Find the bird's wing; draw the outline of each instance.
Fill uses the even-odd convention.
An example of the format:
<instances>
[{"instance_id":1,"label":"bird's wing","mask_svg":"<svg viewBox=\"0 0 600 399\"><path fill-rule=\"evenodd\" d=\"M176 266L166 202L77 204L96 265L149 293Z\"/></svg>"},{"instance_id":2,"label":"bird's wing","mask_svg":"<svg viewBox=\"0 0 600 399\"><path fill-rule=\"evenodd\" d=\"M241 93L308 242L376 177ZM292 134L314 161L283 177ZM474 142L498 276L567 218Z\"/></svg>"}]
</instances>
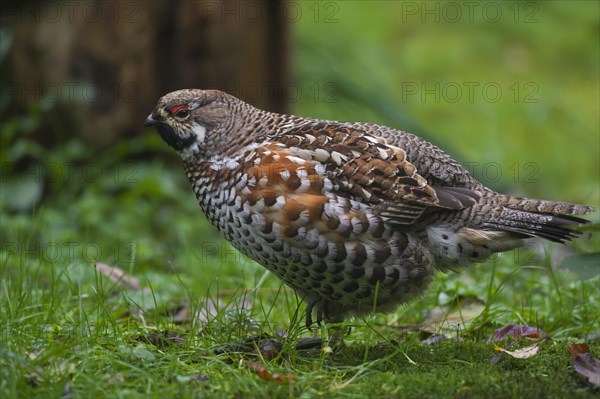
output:
<instances>
[{"instance_id":1,"label":"bird's wing","mask_svg":"<svg viewBox=\"0 0 600 399\"><path fill-rule=\"evenodd\" d=\"M414 164L417 169L419 174L427 179L428 183L437 187L462 187L474 190L485 190L484 186L472 176L467 169L438 147L431 143L426 141L421 138L410 133L385 126L361 122L349 123L352 128L363 131L375 137L381 137L385 139L387 144L403 148L406 152L409 161Z\"/></svg>"},{"instance_id":2,"label":"bird's wing","mask_svg":"<svg viewBox=\"0 0 600 399\"><path fill-rule=\"evenodd\" d=\"M289 156L296 157L315 170L315 174L327 177L332 183L332 192L369 205L380 215L388 218L390 223L405 225L412 224L427 208L454 210L465 209L475 204L480 197L480 193L474 190L458 187L445 187L429 185L426 179L419 175L414 165L407 160L406 153L402 148L388 144L384 138L372 136L358 129L340 124L325 123L301 126L275 138L274 145L281 145L279 151L284 151ZM276 146L273 151L278 151Z\"/></svg>"}]
</instances>

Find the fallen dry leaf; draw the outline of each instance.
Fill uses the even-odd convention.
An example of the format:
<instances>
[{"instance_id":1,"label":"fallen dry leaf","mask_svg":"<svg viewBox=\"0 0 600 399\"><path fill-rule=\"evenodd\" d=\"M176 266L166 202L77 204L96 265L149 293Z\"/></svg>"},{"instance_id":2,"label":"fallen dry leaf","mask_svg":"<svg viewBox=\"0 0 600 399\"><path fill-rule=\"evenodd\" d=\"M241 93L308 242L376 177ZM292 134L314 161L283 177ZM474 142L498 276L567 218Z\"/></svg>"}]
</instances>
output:
<instances>
[{"instance_id":1,"label":"fallen dry leaf","mask_svg":"<svg viewBox=\"0 0 600 399\"><path fill-rule=\"evenodd\" d=\"M507 350L498 346L495 343L493 346L495 350L509 355L514 358L521 359L526 359L534 356L538 353L539 349L539 343L537 343L512 351Z\"/></svg>"},{"instance_id":2,"label":"fallen dry leaf","mask_svg":"<svg viewBox=\"0 0 600 399\"><path fill-rule=\"evenodd\" d=\"M550 337L539 329L534 327L531 327L523 325L516 325L510 324L503 327L496 329L494 333L494 341L501 341L510 336L516 337L531 338L538 338L547 339Z\"/></svg>"},{"instance_id":3,"label":"fallen dry leaf","mask_svg":"<svg viewBox=\"0 0 600 399\"><path fill-rule=\"evenodd\" d=\"M596 385L600 385L600 360L593 358L590 353L586 353L575 356L573 361L573 365L575 370L580 374L586 377L590 383Z\"/></svg>"},{"instance_id":4,"label":"fallen dry leaf","mask_svg":"<svg viewBox=\"0 0 600 399\"><path fill-rule=\"evenodd\" d=\"M121 269L117 267L108 265L103 263L97 263L93 265L99 272L107 277L119 287L122 288L128 288L136 291L140 290L140 287L138 279L128 274Z\"/></svg>"},{"instance_id":5,"label":"fallen dry leaf","mask_svg":"<svg viewBox=\"0 0 600 399\"><path fill-rule=\"evenodd\" d=\"M491 360L490 359L491 364L498 364L504 355L504 352L500 352L500 351L494 355ZM506 349L509 349L520 340L516 339L513 339L508 345ZM494 346L496 346L495 343Z\"/></svg>"},{"instance_id":6,"label":"fallen dry leaf","mask_svg":"<svg viewBox=\"0 0 600 399\"><path fill-rule=\"evenodd\" d=\"M270 380L275 381L279 383L287 383L292 382L298 379L294 377L289 375L281 375L277 373L272 374L262 365L258 363L254 362L244 362L244 365L254 371L261 379L269 381Z\"/></svg>"},{"instance_id":7,"label":"fallen dry leaf","mask_svg":"<svg viewBox=\"0 0 600 399\"><path fill-rule=\"evenodd\" d=\"M544 341L550 339L550 336L545 333L541 330L535 327L531 327L523 325L510 324L503 327L496 329L493 335L487 342L498 341L502 341L509 337L513 338L505 349L493 344L495 350L499 351L491 360L491 364L497 364L505 353L515 358L525 359L536 355L539 349L539 341ZM531 341L538 341L534 344L513 351L509 351L514 345L524 339Z\"/></svg>"},{"instance_id":8,"label":"fallen dry leaf","mask_svg":"<svg viewBox=\"0 0 600 399\"><path fill-rule=\"evenodd\" d=\"M573 366L576 372L586 377L591 384L600 385L600 361L592 357L588 344L570 344L568 348L570 352L574 357Z\"/></svg>"},{"instance_id":9,"label":"fallen dry leaf","mask_svg":"<svg viewBox=\"0 0 600 399\"><path fill-rule=\"evenodd\" d=\"M589 346L586 344L570 344L568 347L571 354L575 357L590 352Z\"/></svg>"}]
</instances>

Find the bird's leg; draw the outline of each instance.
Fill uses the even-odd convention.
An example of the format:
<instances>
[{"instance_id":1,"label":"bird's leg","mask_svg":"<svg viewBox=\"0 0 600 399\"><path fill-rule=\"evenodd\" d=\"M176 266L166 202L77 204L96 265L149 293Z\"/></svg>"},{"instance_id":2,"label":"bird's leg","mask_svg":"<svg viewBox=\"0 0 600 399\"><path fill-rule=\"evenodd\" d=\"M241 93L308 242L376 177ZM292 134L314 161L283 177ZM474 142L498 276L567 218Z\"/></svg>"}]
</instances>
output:
<instances>
[{"instance_id":1,"label":"bird's leg","mask_svg":"<svg viewBox=\"0 0 600 399\"><path fill-rule=\"evenodd\" d=\"M298 339L298 343L296 345L296 350L308 350L320 348L323 349L330 348L332 353L336 353L344 347L343 336L350 333L350 328L344 329L342 325L336 323L327 328L327 340L320 337L302 338Z\"/></svg>"},{"instance_id":2,"label":"bird's leg","mask_svg":"<svg viewBox=\"0 0 600 399\"><path fill-rule=\"evenodd\" d=\"M328 329L328 339L327 346L331 348L334 354L341 350L345 346L343 338L346 335L350 334L351 330L349 326L346 328L340 323L336 323L331 325Z\"/></svg>"},{"instance_id":3,"label":"bird's leg","mask_svg":"<svg viewBox=\"0 0 600 399\"><path fill-rule=\"evenodd\" d=\"M344 332L342 326L336 322L332 326L327 329L328 338L325 340L321 338L303 338L299 340L296 349L301 350L313 349L318 347L331 348L336 352L344 347L343 340L343 336L350 333L350 328ZM325 298L316 298L307 303L306 325L309 330L313 331L311 326L313 322L312 315L313 309L316 309L316 324L320 327L322 322L330 319L329 314L329 304Z\"/></svg>"},{"instance_id":4,"label":"bird's leg","mask_svg":"<svg viewBox=\"0 0 600 399\"><path fill-rule=\"evenodd\" d=\"M307 303L306 310L306 315L305 324L309 331L312 331L311 325L313 324L312 315L313 310L319 301L318 297L317 299L312 299ZM317 324L321 325L320 324L320 319L319 321L318 311L317 314Z\"/></svg>"}]
</instances>

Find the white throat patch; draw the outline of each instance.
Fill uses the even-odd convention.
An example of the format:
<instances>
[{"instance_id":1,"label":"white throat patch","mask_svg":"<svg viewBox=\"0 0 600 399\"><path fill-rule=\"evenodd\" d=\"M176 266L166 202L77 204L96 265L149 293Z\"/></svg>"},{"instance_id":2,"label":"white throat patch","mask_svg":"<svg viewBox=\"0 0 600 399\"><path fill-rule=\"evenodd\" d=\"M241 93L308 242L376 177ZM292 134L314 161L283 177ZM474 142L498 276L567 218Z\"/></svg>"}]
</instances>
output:
<instances>
[{"instance_id":1,"label":"white throat patch","mask_svg":"<svg viewBox=\"0 0 600 399\"><path fill-rule=\"evenodd\" d=\"M192 123L190 131L196 138L195 143L183 150L180 154L182 159L186 161L192 161L195 154L199 152L199 144L202 144L204 142L206 134L206 128L198 123Z\"/></svg>"}]
</instances>

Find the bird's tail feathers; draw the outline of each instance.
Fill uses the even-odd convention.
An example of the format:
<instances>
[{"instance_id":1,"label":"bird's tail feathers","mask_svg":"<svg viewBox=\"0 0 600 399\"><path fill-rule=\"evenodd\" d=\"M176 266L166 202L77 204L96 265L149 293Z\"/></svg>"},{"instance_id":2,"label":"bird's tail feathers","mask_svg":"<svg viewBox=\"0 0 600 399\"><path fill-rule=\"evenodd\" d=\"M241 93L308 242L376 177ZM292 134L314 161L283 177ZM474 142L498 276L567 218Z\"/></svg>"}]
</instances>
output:
<instances>
[{"instance_id":1,"label":"bird's tail feathers","mask_svg":"<svg viewBox=\"0 0 600 399\"><path fill-rule=\"evenodd\" d=\"M524 198L513 196L501 195L501 204L506 208L529 212L546 214L561 215L585 215L594 212L596 209L590 206L564 202L533 199ZM583 219L577 219L584 221Z\"/></svg>"},{"instance_id":2,"label":"bird's tail feathers","mask_svg":"<svg viewBox=\"0 0 600 399\"><path fill-rule=\"evenodd\" d=\"M594 211L594 207L576 204L523 198L507 196L503 196L501 203L504 208L501 215L485 223L484 227L510 232L525 237L531 237L535 236L556 242L563 243L583 234L579 231L572 229L572 227L588 223L589 221L572 215L585 215Z\"/></svg>"}]
</instances>

